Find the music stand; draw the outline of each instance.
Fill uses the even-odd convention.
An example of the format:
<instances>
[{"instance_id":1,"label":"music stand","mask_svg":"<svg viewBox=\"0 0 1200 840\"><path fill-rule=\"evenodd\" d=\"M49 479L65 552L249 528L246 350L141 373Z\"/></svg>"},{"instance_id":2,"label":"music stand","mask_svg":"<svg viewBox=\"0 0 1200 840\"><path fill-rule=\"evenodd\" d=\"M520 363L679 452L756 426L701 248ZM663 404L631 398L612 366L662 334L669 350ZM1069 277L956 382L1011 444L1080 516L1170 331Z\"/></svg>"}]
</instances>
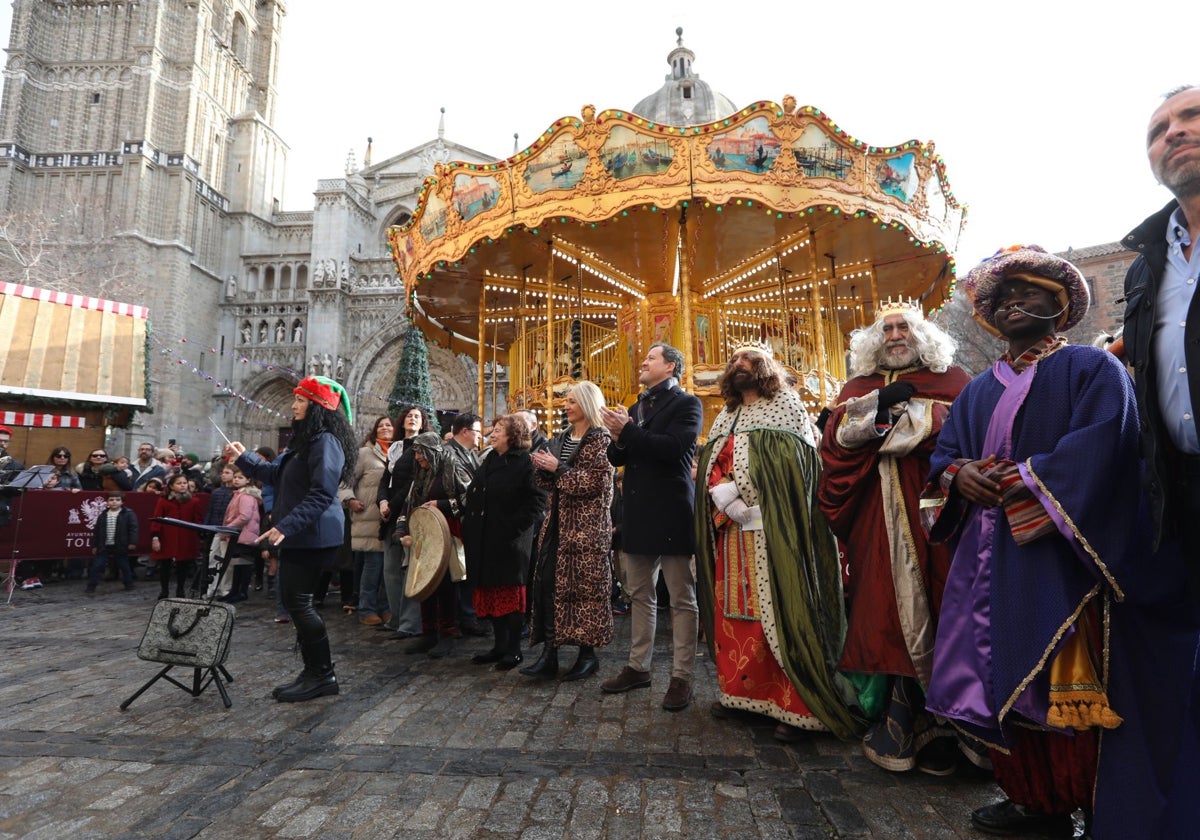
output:
<instances>
[{"instance_id":1,"label":"music stand","mask_svg":"<svg viewBox=\"0 0 1200 840\"><path fill-rule=\"evenodd\" d=\"M56 468L52 465L37 465L18 472L9 482L0 486L0 495L18 497L25 489L41 489L49 476ZM15 556L8 558L8 567L4 575L3 584L7 594L6 606L10 604L15 587L17 570L21 559ZM14 521L14 548L19 533L20 519Z\"/></svg>"},{"instance_id":2,"label":"music stand","mask_svg":"<svg viewBox=\"0 0 1200 840\"><path fill-rule=\"evenodd\" d=\"M20 472L11 479L5 486L9 488L20 489L42 489L49 476L55 472L55 467L51 465L36 465Z\"/></svg>"},{"instance_id":3,"label":"music stand","mask_svg":"<svg viewBox=\"0 0 1200 840\"><path fill-rule=\"evenodd\" d=\"M200 696L209 685L215 684L227 710L233 704L221 678L230 683L235 681L223 665L224 651L215 661L205 665L186 665L173 658L155 658L143 655L139 648L139 657L150 661L167 662L166 666L118 707L123 711L156 682L161 679L167 681L195 697ZM240 529L224 526L206 525L168 517L153 517L152 521L216 536L225 535L233 537L240 533ZM190 686L174 678L168 673L176 666L193 667L193 678ZM225 545L221 556L217 582L221 580L229 564L229 553L234 540L230 539ZM211 609L218 587L214 586L206 602L196 598L193 602ZM151 618L152 625L159 609L156 604L156 612ZM220 605L232 612L232 606ZM175 604L184 603L176 598ZM231 643L232 627L229 631ZM160 600L159 605L167 602Z\"/></svg>"}]
</instances>

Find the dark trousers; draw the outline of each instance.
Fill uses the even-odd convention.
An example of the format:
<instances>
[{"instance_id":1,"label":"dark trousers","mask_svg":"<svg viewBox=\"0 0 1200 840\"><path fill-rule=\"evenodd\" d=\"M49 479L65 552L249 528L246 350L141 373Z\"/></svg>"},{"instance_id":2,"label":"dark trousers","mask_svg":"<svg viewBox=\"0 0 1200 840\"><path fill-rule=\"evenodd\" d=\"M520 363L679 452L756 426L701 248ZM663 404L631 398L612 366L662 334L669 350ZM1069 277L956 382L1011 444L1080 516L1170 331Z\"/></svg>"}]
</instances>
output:
<instances>
[{"instance_id":1,"label":"dark trousers","mask_svg":"<svg viewBox=\"0 0 1200 840\"><path fill-rule=\"evenodd\" d=\"M1188 570L1190 590L1194 599L1200 603L1200 456L1183 456L1180 475L1175 484L1175 491L1179 498L1178 509L1178 531L1182 541L1185 563Z\"/></svg>"},{"instance_id":2,"label":"dark trousers","mask_svg":"<svg viewBox=\"0 0 1200 840\"><path fill-rule=\"evenodd\" d=\"M176 561L169 559L157 560L160 584L160 595L165 598L169 593L171 574L173 569L175 573L176 585L176 597L180 598L185 597L187 584L192 568L192 560Z\"/></svg>"},{"instance_id":3,"label":"dark trousers","mask_svg":"<svg viewBox=\"0 0 1200 840\"><path fill-rule=\"evenodd\" d=\"M549 551L538 556L536 570L531 576L531 629L530 636L531 644L542 642L555 647L555 577L556 559Z\"/></svg>"},{"instance_id":4,"label":"dark trousers","mask_svg":"<svg viewBox=\"0 0 1200 840\"><path fill-rule=\"evenodd\" d=\"M118 571L122 582L127 586L133 585L133 578L128 554L124 546L104 546L91 558L88 569L88 587L96 587L108 564L112 562Z\"/></svg>"},{"instance_id":5,"label":"dark trousers","mask_svg":"<svg viewBox=\"0 0 1200 840\"><path fill-rule=\"evenodd\" d=\"M422 629L423 634L431 634L438 632L453 636L458 635L458 590L456 585L452 583L448 573L443 576L441 583L433 593L421 603Z\"/></svg>"},{"instance_id":6,"label":"dark trousers","mask_svg":"<svg viewBox=\"0 0 1200 840\"><path fill-rule=\"evenodd\" d=\"M313 596L325 562L332 563L340 547L335 546L327 549L281 549L278 588L282 605L291 619L301 646L327 643L326 627L313 602Z\"/></svg>"}]
</instances>

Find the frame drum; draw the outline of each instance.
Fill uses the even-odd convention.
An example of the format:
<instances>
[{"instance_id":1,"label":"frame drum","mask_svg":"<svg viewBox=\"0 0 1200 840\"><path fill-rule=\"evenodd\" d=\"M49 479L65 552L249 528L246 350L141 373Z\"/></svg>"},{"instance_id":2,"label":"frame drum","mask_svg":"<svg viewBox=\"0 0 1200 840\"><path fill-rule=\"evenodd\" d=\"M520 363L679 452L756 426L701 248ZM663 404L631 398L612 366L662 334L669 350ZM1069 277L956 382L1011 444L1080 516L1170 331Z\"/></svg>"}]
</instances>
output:
<instances>
[{"instance_id":1,"label":"frame drum","mask_svg":"<svg viewBox=\"0 0 1200 840\"><path fill-rule=\"evenodd\" d=\"M422 507L412 510L408 518L408 528L413 541L410 551L408 571L405 584L405 596L416 601L424 601L435 591L447 572L451 555L454 551L453 542L446 519L436 507Z\"/></svg>"}]
</instances>

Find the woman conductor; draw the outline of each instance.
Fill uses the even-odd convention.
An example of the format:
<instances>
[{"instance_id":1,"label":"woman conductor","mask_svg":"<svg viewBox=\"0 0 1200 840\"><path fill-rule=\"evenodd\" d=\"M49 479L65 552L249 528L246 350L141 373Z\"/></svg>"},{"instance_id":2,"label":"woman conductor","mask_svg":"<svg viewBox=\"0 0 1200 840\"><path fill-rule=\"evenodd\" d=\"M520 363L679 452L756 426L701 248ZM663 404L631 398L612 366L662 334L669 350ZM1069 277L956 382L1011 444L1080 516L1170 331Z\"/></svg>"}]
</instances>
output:
<instances>
[{"instance_id":1,"label":"woman conductor","mask_svg":"<svg viewBox=\"0 0 1200 840\"><path fill-rule=\"evenodd\" d=\"M226 457L237 457L237 465L246 475L274 487L273 526L259 538L279 547L281 600L295 627L305 667L292 683L275 688L274 697L281 702L297 702L339 693L324 622L313 606L313 592L323 567L332 567L344 539L344 514L338 499L339 482L352 480L358 448L351 429L352 413L345 390L336 381L323 377L306 377L294 388L292 438L286 453L275 463L268 463L236 441L226 446Z\"/></svg>"}]
</instances>

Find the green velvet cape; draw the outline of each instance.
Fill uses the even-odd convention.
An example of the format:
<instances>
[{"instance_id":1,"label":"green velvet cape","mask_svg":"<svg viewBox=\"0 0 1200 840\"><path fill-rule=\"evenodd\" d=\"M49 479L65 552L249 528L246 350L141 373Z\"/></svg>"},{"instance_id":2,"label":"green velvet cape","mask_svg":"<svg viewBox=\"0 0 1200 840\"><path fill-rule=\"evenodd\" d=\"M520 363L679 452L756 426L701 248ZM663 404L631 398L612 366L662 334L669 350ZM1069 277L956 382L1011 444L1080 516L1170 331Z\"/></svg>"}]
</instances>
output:
<instances>
[{"instance_id":1,"label":"green velvet cape","mask_svg":"<svg viewBox=\"0 0 1200 840\"><path fill-rule=\"evenodd\" d=\"M810 711L835 735L846 740L861 733L864 723L850 704L857 705L855 689L836 669L847 630L836 541L817 505L816 486L820 466L817 452L792 433L782 430L760 428L743 431L749 438L750 477L759 494L770 572L777 631L783 659L782 667ZM712 507L705 480L711 462L727 438L720 434L709 441L700 454L697 474L696 527L697 598L707 641L712 654L715 613L715 536L711 513Z\"/></svg>"}]
</instances>

